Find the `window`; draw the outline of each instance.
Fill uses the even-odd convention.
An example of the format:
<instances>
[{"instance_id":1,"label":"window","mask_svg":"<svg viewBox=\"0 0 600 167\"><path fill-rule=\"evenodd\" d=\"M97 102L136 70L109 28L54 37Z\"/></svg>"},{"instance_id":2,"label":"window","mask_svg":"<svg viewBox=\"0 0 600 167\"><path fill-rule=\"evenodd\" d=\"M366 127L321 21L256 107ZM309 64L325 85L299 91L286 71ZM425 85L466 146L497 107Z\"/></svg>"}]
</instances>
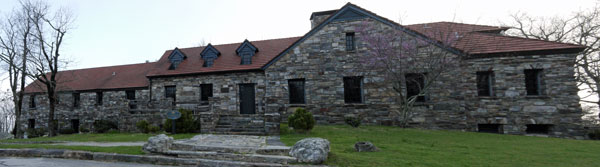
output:
<instances>
[{"instance_id":1,"label":"window","mask_svg":"<svg viewBox=\"0 0 600 167\"><path fill-rule=\"evenodd\" d=\"M424 78L426 74L418 73L409 73L411 74L406 74L405 79L406 77L406 86L407 96L408 98L419 95L421 91L425 85L425 80ZM416 98L416 102L425 102L425 96L421 95L417 97Z\"/></svg>"},{"instance_id":2,"label":"window","mask_svg":"<svg viewBox=\"0 0 600 167\"><path fill-rule=\"evenodd\" d=\"M29 104L29 108L36 108L35 96L37 95L33 94L31 96L30 94Z\"/></svg>"},{"instance_id":3,"label":"window","mask_svg":"<svg viewBox=\"0 0 600 167\"><path fill-rule=\"evenodd\" d=\"M129 101L129 108L132 109L137 109L137 106L135 100L136 99L135 90L126 90L126 97Z\"/></svg>"},{"instance_id":4,"label":"window","mask_svg":"<svg viewBox=\"0 0 600 167\"><path fill-rule=\"evenodd\" d=\"M80 94L78 93L74 93L72 94L73 98L73 107L78 108L80 105Z\"/></svg>"},{"instance_id":5,"label":"window","mask_svg":"<svg viewBox=\"0 0 600 167\"><path fill-rule=\"evenodd\" d=\"M174 86L165 86L165 97L168 98L172 98L173 100L173 104L176 100L176 87Z\"/></svg>"},{"instance_id":6,"label":"window","mask_svg":"<svg viewBox=\"0 0 600 167\"><path fill-rule=\"evenodd\" d=\"M252 57L251 53L243 53L241 56L241 64L243 65L247 65L252 63Z\"/></svg>"},{"instance_id":7,"label":"window","mask_svg":"<svg viewBox=\"0 0 600 167\"><path fill-rule=\"evenodd\" d=\"M203 67L212 67L214 63L214 58L204 58L204 62Z\"/></svg>"},{"instance_id":8,"label":"window","mask_svg":"<svg viewBox=\"0 0 600 167\"><path fill-rule=\"evenodd\" d=\"M126 98L129 100L135 100L136 98L135 90L127 90L126 93Z\"/></svg>"},{"instance_id":9,"label":"window","mask_svg":"<svg viewBox=\"0 0 600 167\"><path fill-rule=\"evenodd\" d=\"M548 134L552 125L548 124L529 124L525 126L527 126L526 133L531 134Z\"/></svg>"},{"instance_id":10,"label":"window","mask_svg":"<svg viewBox=\"0 0 600 167\"><path fill-rule=\"evenodd\" d=\"M288 80L289 92L289 102L292 104L304 104L305 102L305 91L304 86L305 80L303 79L290 79L292 80Z\"/></svg>"},{"instance_id":11,"label":"window","mask_svg":"<svg viewBox=\"0 0 600 167\"><path fill-rule=\"evenodd\" d=\"M201 97L201 101L208 101L209 97L213 97L213 85L211 84L202 84L200 85Z\"/></svg>"},{"instance_id":12,"label":"window","mask_svg":"<svg viewBox=\"0 0 600 167\"><path fill-rule=\"evenodd\" d=\"M353 76L355 77L345 77L343 78L344 82L344 97L345 103L362 103L362 77L358 76Z\"/></svg>"},{"instance_id":13,"label":"window","mask_svg":"<svg viewBox=\"0 0 600 167\"><path fill-rule=\"evenodd\" d=\"M482 71L476 73L477 77L477 84L478 96L493 96L493 89L494 77L494 73L491 71Z\"/></svg>"},{"instance_id":14,"label":"window","mask_svg":"<svg viewBox=\"0 0 600 167\"><path fill-rule=\"evenodd\" d=\"M348 32L350 33L346 33L346 51L354 51L355 49L355 42L354 33L352 32Z\"/></svg>"},{"instance_id":15,"label":"window","mask_svg":"<svg viewBox=\"0 0 600 167\"><path fill-rule=\"evenodd\" d=\"M28 119L28 128L30 129L34 129L35 127L35 119Z\"/></svg>"},{"instance_id":16,"label":"window","mask_svg":"<svg viewBox=\"0 0 600 167\"><path fill-rule=\"evenodd\" d=\"M478 124L478 130L479 132L490 133L503 133L502 125L500 124Z\"/></svg>"},{"instance_id":17,"label":"window","mask_svg":"<svg viewBox=\"0 0 600 167\"><path fill-rule=\"evenodd\" d=\"M103 103L103 92L96 92L96 105L102 105Z\"/></svg>"},{"instance_id":18,"label":"window","mask_svg":"<svg viewBox=\"0 0 600 167\"><path fill-rule=\"evenodd\" d=\"M543 94L542 81L542 69L526 69L528 70L524 70L525 76L525 83L526 87L527 95L541 95Z\"/></svg>"}]
</instances>

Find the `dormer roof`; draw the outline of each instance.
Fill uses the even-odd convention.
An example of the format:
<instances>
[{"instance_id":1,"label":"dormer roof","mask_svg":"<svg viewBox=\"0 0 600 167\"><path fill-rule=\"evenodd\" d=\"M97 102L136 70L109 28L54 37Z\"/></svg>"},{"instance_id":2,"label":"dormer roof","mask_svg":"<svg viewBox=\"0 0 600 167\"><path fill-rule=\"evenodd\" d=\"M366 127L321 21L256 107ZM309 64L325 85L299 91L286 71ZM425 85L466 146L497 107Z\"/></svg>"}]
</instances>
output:
<instances>
[{"instance_id":1,"label":"dormer roof","mask_svg":"<svg viewBox=\"0 0 600 167\"><path fill-rule=\"evenodd\" d=\"M246 51L250 51L255 53L259 51L257 47L254 46L251 42L246 39L246 41L245 39L236 50L236 53L239 54L241 52Z\"/></svg>"}]
</instances>

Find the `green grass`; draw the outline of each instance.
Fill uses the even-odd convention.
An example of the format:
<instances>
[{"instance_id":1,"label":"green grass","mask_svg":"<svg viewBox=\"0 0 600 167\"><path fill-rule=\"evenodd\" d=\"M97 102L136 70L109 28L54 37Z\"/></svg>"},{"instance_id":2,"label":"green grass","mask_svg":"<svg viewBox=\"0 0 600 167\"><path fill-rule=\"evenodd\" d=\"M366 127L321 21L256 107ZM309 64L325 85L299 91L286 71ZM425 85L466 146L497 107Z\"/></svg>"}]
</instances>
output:
<instances>
[{"instance_id":1,"label":"green grass","mask_svg":"<svg viewBox=\"0 0 600 167\"><path fill-rule=\"evenodd\" d=\"M139 155L143 155L144 153L141 146L123 146L105 147L83 146L69 146L57 145L37 144L0 144L0 148L12 148L16 149L31 148L57 149L80 150L82 151L99 152L113 153L126 154Z\"/></svg>"},{"instance_id":2,"label":"green grass","mask_svg":"<svg viewBox=\"0 0 600 167\"><path fill-rule=\"evenodd\" d=\"M0 140L0 143L20 142L43 141L62 141L85 142L130 142L143 141L147 141L149 137L157 135L157 134L130 133L111 133L95 134L89 133L91 134L80 134L60 135L53 137L43 137L27 139L18 139ZM174 135L167 135L175 138L173 139L184 139L193 137L198 134L176 134Z\"/></svg>"},{"instance_id":3,"label":"green grass","mask_svg":"<svg viewBox=\"0 0 600 167\"><path fill-rule=\"evenodd\" d=\"M598 166L597 161L600 157L600 141L578 140L494 134L438 130L403 129L396 127L372 126L362 126L356 129L346 125L326 126L317 126L308 134L299 134L287 131L287 125L282 125L281 141L288 145L292 145L297 141L307 137L319 137L327 139L331 142L331 150L327 164L341 166L529 166ZM382 150L378 152L355 152L353 146L356 141L370 141Z\"/></svg>"}]
</instances>

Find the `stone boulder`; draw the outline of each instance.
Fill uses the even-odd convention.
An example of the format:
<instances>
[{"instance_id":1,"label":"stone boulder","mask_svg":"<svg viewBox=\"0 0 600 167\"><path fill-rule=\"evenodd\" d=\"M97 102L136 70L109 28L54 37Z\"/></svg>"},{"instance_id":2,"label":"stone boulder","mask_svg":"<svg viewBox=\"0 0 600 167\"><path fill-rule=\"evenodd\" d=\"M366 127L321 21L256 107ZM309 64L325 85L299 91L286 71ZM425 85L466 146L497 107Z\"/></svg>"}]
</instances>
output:
<instances>
[{"instance_id":1,"label":"stone boulder","mask_svg":"<svg viewBox=\"0 0 600 167\"><path fill-rule=\"evenodd\" d=\"M12 139L15 137L11 134L6 132L0 132L0 138L1 140L6 139Z\"/></svg>"},{"instance_id":2,"label":"stone boulder","mask_svg":"<svg viewBox=\"0 0 600 167\"><path fill-rule=\"evenodd\" d=\"M354 147L357 152L372 152L379 151L379 150L373 143L366 141L358 141L354 146Z\"/></svg>"},{"instance_id":3,"label":"stone boulder","mask_svg":"<svg viewBox=\"0 0 600 167\"><path fill-rule=\"evenodd\" d=\"M320 164L327 160L327 157L330 150L330 143L328 140L320 138L306 138L297 142L291 149L289 155L296 158L298 162L315 164Z\"/></svg>"},{"instance_id":4,"label":"stone boulder","mask_svg":"<svg viewBox=\"0 0 600 167\"><path fill-rule=\"evenodd\" d=\"M168 151L171 146L173 142L173 138L168 136L164 134L159 134L161 135L154 136L149 138L147 143L143 145L143 151L149 152L152 153L162 153Z\"/></svg>"}]
</instances>

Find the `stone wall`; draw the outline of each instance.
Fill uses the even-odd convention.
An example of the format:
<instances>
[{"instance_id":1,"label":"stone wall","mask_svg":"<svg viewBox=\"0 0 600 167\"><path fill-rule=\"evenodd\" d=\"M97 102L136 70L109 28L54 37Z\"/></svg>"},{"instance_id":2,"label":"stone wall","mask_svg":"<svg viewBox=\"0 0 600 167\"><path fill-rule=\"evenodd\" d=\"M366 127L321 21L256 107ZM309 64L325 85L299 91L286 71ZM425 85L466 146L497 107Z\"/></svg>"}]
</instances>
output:
<instances>
[{"instance_id":1,"label":"stone wall","mask_svg":"<svg viewBox=\"0 0 600 167\"><path fill-rule=\"evenodd\" d=\"M465 81L461 87L464 94L466 108L469 110L468 117L469 130L476 130L477 124L503 124L504 134L525 134L526 124L552 124L550 135L564 137L583 136L584 132L581 123L582 110L579 103L578 89L576 84L574 71L575 55L557 55L512 56L470 59L464 62L461 74ZM525 87L525 69L543 69L542 81L545 88L541 96L528 96ZM494 97L478 97L476 85L476 71L493 71L495 76Z\"/></svg>"},{"instance_id":2,"label":"stone wall","mask_svg":"<svg viewBox=\"0 0 600 167\"><path fill-rule=\"evenodd\" d=\"M511 56L469 59L462 59L460 67L447 72L436 82L427 97L427 102L416 104L417 113L411 120L410 126L433 129L449 129L477 131L478 124L501 124L506 134L525 134L527 124L551 124L550 136L564 137L583 136L580 124L581 109L578 102L577 89L574 77L573 63L576 58L572 55L548 55L546 56ZM369 19L331 22L294 48L266 70L266 74L269 86L267 90L267 113L280 113L283 121L298 107L303 107L313 113L319 124L342 124L345 114L359 115L364 123L371 124L396 125L398 107L395 103L395 94L390 85L384 85L384 76L380 73L364 70L358 57L366 49L357 38L357 51L345 51L345 33L355 31L365 20L376 29L371 33L386 33L391 27ZM545 68L543 79L546 84L546 96L530 97L525 95L525 80L523 69ZM363 103L353 104L345 104L344 98L343 76L363 76ZM476 72L494 70L496 81L494 85L497 96L488 98L477 96ZM306 104L290 104L287 80L305 78L305 88Z\"/></svg>"},{"instance_id":3,"label":"stone wall","mask_svg":"<svg viewBox=\"0 0 600 167\"><path fill-rule=\"evenodd\" d=\"M150 105L148 104L149 91L146 89L136 89L136 101L137 109L130 109L129 104L134 102L126 99L126 95L125 90L121 90L103 91L103 105L96 105L96 91L92 92L80 92L80 103L79 107L74 107L73 98L73 92L63 92L59 93L59 101L55 113L55 118L58 122L59 129L71 128L72 119L79 120L79 126L86 129L93 130L93 122L97 120L108 120L117 123L120 131L138 131L135 127L135 123L141 120L148 120L152 125L161 126L164 120L164 108L169 109L170 102L155 103ZM36 128L47 128L48 114L49 107L47 98L45 94L35 94L36 108L29 108L29 102L31 94L25 96L21 128L28 129L28 119L35 119L35 124Z\"/></svg>"}]
</instances>

